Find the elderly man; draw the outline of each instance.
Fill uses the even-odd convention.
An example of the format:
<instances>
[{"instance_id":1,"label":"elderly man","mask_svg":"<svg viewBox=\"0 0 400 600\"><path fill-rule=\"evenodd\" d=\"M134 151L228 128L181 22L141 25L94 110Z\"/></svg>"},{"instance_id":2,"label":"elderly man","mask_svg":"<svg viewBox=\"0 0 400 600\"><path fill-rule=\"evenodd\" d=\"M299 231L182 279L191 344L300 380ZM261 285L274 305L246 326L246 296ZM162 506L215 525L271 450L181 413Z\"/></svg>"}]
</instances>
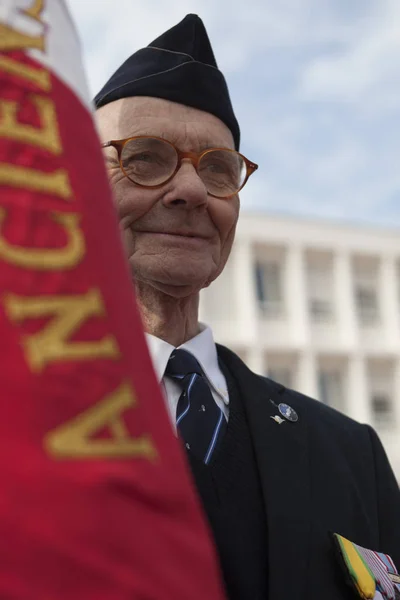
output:
<instances>
[{"instance_id":1,"label":"elderly man","mask_svg":"<svg viewBox=\"0 0 400 600\"><path fill-rule=\"evenodd\" d=\"M204 26L198 16L188 15L181 23L129 58L108 81L96 98L98 124L119 217L123 239L156 373L160 379L173 426L182 440L194 480L216 544L228 598L232 600L334 600L358 597L395 597L396 575L393 563L400 567L400 492L376 433L323 405L253 373L228 349L215 345L210 329L198 322L199 293L221 273L230 254L239 213L238 193L258 166L239 153L240 134L223 75L218 69Z\"/></svg>"}]
</instances>

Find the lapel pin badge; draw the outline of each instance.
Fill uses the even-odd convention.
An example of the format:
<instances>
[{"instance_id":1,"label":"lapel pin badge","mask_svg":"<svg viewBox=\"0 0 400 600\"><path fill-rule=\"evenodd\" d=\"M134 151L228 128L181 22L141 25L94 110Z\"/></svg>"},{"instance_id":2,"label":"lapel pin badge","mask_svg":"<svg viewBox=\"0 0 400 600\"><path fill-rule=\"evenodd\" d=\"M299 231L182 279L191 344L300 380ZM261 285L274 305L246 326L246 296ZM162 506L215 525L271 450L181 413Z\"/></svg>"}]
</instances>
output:
<instances>
[{"instance_id":1,"label":"lapel pin badge","mask_svg":"<svg viewBox=\"0 0 400 600\"><path fill-rule=\"evenodd\" d=\"M277 407L281 417L276 416L271 418L280 424L283 420L280 418L282 417L286 420L290 422L295 423L299 420L298 414L292 407L285 403L280 403L277 405L271 398L270 401L275 407Z\"/></svg>"},{"instance_id":2,"label":"lapel pin badge","mask_svg":"<svg viewBox=\"0 0 400 600\"><path fill-rule=\"evenodd\" d=\"M282 403L278 404L278 409L281 415L287 420L294 423L298 421L299 418L296 412L293 408L286 404Z\"/></svg>"},{"instance_id":3,"label":"lapel pin badge","mask_svg":"<svg viewBox=\"0 0 400 600\"><path fill-rule=\"evenodd\" d=\"M281 424L285 422L285 420L279 416L277 415L273 416L270 417L270 418L280 425Z\"/></svg>"}]
</instances>

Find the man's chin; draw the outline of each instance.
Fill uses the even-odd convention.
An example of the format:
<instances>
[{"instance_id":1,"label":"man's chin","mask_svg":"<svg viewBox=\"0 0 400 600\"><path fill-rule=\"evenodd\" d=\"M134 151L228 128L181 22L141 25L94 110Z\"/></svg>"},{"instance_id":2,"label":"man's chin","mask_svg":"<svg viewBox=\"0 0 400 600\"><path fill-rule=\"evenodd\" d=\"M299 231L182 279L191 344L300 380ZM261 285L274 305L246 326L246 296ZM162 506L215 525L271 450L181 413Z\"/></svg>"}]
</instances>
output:
<instances>
[{"instance_id":1,"label":"man's chin","mask_svg":"<svg viewBox=\"0 0 400 600\"><path fill-rule=\"evenodd\" d=\"M173 298L180 299L187 298L195 296L199 293L203 286L195 285L191 284L187 284L172 285L167 283L157 282L153 287L158 291Z\"/></svg>"},{"instance_id":2,"label":"man's chin","mask_svg":"<svg viewBox=\"0 0 400 600\"><path fill-rule=\"evenodd\" d=\"M133 279L142 285L145 284L164 292L168 291L169 294L179 297L197 293L214 279L213 275L210 271L215 271L215 268L203 268L208 266L204 264L194 265L191 269L182 261L170 261L170 265L166 260L160 269L158 265L146 264L130 259L130 266L133 275Z\"/></svg>"},{"instance_id":3,"label":"man's chin","mask_svg":"<svg viewBox=\"0 0 400 600\"><path fill-rule=\"evenodd\" d=\"M149 277L147 273L145 277L143 273L135 273L134 271L132 278L136 287L140 289L141 293L144 291L144 288L150 288L172 297L178 298L182 298L198 294L203 288L209 286L209 280L207 277L203 280L182 277L182 276L174 278L170 277L164 277L160 275L156 277L155 276Z\"/></svg>"}]
</instances>

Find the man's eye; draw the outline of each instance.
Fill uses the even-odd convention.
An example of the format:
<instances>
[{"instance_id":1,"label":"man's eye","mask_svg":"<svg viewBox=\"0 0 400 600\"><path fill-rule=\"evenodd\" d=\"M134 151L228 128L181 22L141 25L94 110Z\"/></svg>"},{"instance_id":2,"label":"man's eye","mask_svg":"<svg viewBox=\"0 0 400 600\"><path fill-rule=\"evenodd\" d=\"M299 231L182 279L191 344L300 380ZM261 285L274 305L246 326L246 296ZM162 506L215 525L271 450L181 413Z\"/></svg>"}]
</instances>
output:
<instances>
[{"instance_id":1,"label":"man's eye","mask_svg":"<svg viewBox=\"0 0 400 600\"><path fill-rule=\"evenodd\" d=\"M134 162L154 162L155 158L154 154L146 152L141 152L143 153L136 154L132 156L131 156L130 160Z\"/></svg>"},{"instance_id":2,"label":"man's eye","mask_svg":"<svg viewBox=\"0 0 400 600\"><path fill-rule=\"evenodd\" d=\"M214 173L226 173L228 170L227 166L217 162L213 162L215 163L209 163L207 166L207 170Z\"/></svg>"}]
</instances>

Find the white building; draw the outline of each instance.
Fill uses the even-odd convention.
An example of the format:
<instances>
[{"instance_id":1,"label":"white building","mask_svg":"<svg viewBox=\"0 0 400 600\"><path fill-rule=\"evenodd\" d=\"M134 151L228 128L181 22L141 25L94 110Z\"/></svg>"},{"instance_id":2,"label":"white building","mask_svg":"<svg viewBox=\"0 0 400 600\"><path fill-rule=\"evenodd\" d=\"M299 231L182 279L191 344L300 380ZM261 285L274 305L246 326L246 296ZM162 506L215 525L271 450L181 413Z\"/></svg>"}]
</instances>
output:
<instances>
[{"instance_id":1,"label":"white building","mask_svg":"<svg viewBox=\"0 0 400 600\"><path fill-rule=\"evenodd\" d=\"M400 480L400 231L341 225L324 222L258 214L241 214L235 244L225 271L211 287L203 292L201 303L201 318L213 327L215 340L236 351L253 370L327 403L361 422L372 424L379 433L397 476Z\"/></svg>"}]
</instances>

